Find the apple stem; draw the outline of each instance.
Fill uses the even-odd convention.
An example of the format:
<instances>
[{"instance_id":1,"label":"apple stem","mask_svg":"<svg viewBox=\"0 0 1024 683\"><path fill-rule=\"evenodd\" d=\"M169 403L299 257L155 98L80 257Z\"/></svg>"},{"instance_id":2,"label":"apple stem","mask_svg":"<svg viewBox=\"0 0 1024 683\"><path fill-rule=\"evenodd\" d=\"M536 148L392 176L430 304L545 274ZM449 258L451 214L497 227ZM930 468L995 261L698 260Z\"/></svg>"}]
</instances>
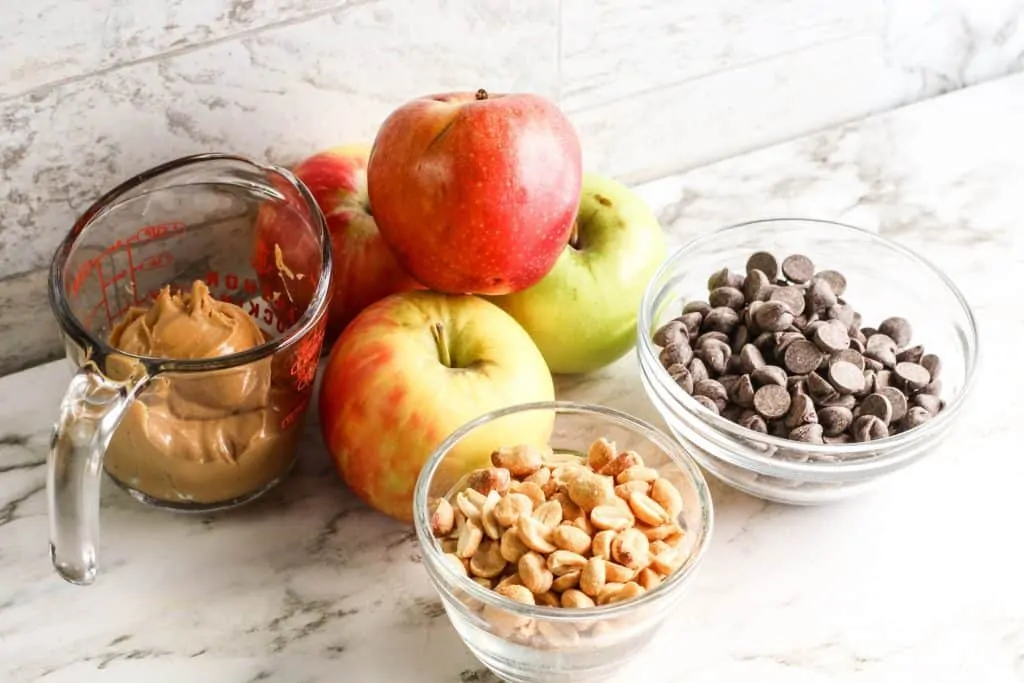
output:
<instances>
[{"instance_id":1,"label":"apple stem","mask_svg":"<svg viewBox=\"0 0 1024 683\"><path fill-rule=\"evenodd\" d=\"M570 235L569 244L573 249L577 249L579 242L579 227L578 220L574 220L571 233Z\"/></svg>"},{"instance_id":2,"label":"apple stem","mask_svg":"<svg viewBox=\"0 0 1024 683\"><path fill-rule=\"evenodd\" d=\"M484 100L488 98L488 94L486 90L480 87L475 94L475 98L477 101Z\"/></svg>"},{"instance_id":3,"label":"apple stem","mask_svg":"<svg viewBox=\"0 0 1024 683\"><path fill-rule=\"evenodd\" d=\"M446 334L444 326L442 322L436 322L432 327L432 333L436 343L440 361L446 367L452 367L452 362Z\"/></svg>"}]
</instances>

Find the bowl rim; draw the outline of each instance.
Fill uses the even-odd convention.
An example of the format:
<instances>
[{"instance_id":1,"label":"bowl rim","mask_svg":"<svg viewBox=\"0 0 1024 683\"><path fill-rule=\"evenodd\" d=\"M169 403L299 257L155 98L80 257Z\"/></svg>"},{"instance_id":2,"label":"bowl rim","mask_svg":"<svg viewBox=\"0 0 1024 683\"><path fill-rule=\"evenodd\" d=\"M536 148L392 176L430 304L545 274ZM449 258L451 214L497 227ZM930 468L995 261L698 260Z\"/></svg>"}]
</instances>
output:
<instances>
[{"instance_id":1,"label":"bowl rim","mask_svg":"<svg viewBox=\"0 0 1024 683\"><path fill-rule=\"evenodd\" d=\"M757 219L731 224L697 236L683 243L657 269L645 288L638 313L636 354L642 371L647 366L661 367L649 329L653 322L653 306L667 288L655 286L674 271L693 249L712 243L723 235L773 223L817 223L866 237L868 242L887 247L934 274L959 305L967 321L964 341L966 349L963 387L939 413L919 428L869 442L840 444L808 444L750 430L705 409L663 372L648 372L686 412L707 424L720 434L805 455L831 456L836 460L814 461L785 460L755 453L729 453L736 465L745 467L752 463L760 470L784 475L819 475L824 472L865 473L889 466L905 457L912 457L901 446L919 441L938 431L944 431L961 411L975 384L979 362L979 332L976 317L969 303L951 278L924 256L899 243L871 230L828 219L783 216ZM872 453L872 457L850 457ZM660 400L649 396L650 401Z\"/></svg>"},{"instance_id":2,"label":"bowl rim","mask_svg":"<svg viewBox=\"0 0 1024 683\"><path fill-rule=\"evenodd\" d=\"M614 408L592 403L564 400L552 400L523 403L489 411L459 427L435 448L420 471L414 491L414 525L421 552L433 556L426 564L430 573L437 572L444 576L446 593L458 588L468 594L468 598L521 616L556 621L593 621L620 616L654 604L679 593L706 557L714 526L714 506L708 484L698 464L678 441L644 420ZM699 508L699 537L693 549L679 568L655 588L634 599L608 605L583 608L552 607L519 603L476 583L466 575L458 573L446 562L430 529L427 511L429 484L441 462L454 445L475 429L496 419L519 413L538 410L553 410L557 412L598 416L635 431L664 451L676 468L686 474L696 491Z\"/></svg>"}]
</instances>

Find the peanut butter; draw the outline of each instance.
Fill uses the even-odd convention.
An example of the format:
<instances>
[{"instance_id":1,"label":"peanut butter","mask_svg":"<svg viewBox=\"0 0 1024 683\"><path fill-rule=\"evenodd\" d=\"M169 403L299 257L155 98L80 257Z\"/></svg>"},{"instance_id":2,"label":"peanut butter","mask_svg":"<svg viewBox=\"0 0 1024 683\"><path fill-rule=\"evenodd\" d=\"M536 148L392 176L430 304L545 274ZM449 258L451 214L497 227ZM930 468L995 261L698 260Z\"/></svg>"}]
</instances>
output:
<instances>
[{"instance_id":1,"label":"peanut butter","mask_svg":"<svg viewBox=\"0 0 1024 683\"><path fill-rule=\"evenodd\" d=\"M280 426L294 401L290 391L275 389L271 372L271 357L244 366L209 372L158 375L131 406L106 451L105 466L109 474L124 485L151 498L172 503L207 505L233 501L266 488L286 472L294 457L295 428L284 429ZM253 320L239 306L214 299L203 282L196 280L189 292L173 292L166 286L148 307L133 307L111 332L109 342L113 347L135 355L173 359L207 359L237 353L262 344L267 338ZM108 364L108 375L117 376L117 364Z\"/></svg>"}]
</instances>

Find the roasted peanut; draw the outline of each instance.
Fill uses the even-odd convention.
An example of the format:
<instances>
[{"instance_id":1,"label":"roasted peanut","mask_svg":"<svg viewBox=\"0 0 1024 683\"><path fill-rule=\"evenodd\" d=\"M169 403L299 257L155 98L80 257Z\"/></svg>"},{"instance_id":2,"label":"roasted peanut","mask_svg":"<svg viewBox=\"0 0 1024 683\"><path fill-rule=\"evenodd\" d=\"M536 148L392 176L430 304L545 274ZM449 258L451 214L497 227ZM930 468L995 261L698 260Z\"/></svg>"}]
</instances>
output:
<instances>
[{"instance_id":1,"label":"roasted peanut","mask_svg":"<svg viewBox=\"0 0 1024 683\"><path fill-rule=\"evenodd\" d=\"M638 597L645 592L642 586L631 581L623 584L612 583L608 583L598 596L597 604L613 604Z\"/></svg>"},{"instance_id":2,"label":"roasted peanut","mask_svg":"<svg viewBox=\"0 0 1024 683\"><path fill-rule=\"evenodd\" d=\"M516 529L520 538L526 546L537 552L547 554L553 552L556 548L550 541L551 535L553 530L532 516L523 515L518 518L516 525Z\"/></svg>"},{"instance_id":3,"label":"roasted peanut","mask_svg":"<svg viewBox=\"0 0 1024 683\"><path fill-rule=\"evenodd\" d=\"M472 580L483 587L488 589L493 588L494 583L492 579L487 578L478 576L473 576Z\"/></svg>"},{"instance_id":4,"label":"roasted peanut","mask_svg":"<svg viewBox=\"0 0 1024 683\"><path fill-rule=\"evenodd\" d=\"M638 570L644 568L650 563L649 542L642 532L634 528L628 528L618 533L612 542L611 550L613 559L618 563L632 570Z\"/></svg>"},{"instance_id":5,"label":"roasted peanut","mask_svg":"<svg viewBox=\"0 0 1024 683\"><path fill-rule=\"evenodd\" d=\"M561 606L567 608L586 608L595 606L593 599L585 593L579 590L571 588L561 593Z\"/></svg>"},{"instance_id":6,"label":"roasted peanut","mask_svg":"<svg viewBox=\"0 0 1024 683\"><path fill-rule=\"evenodd\" d=\"M442 552L449 554L455 554L457 550L457 538L453 538L449 537L441 540L440 545Z\"/></svg>"},{"instance_id":7,"label":"roasted peanut","mask_svg":"<svg viewBox=\"0 0 1024 683\"><path fill-rule=\"evenodd\" d=\"M462 559L457 555L450 553L445 553L444 560L457 572L463 575L467 575L467 571Z\"/></svg>"},{"instance_id":8,"label":"roasted peanut","mask_svg":"<svg viewBox=\"0 0 1024 683\"><path fill-rule=\"evenodd\" d=\"M531 482L517 482L510 487L510 491L522 494L528 497L531 501L534 508L538 507L546 501L546 495L539 485Z\"/></svg>"},{"instance_id":9,"label":"roasted peanut","mask_svg":"<svg viewBox=\"0 0 1024 683\"><path fill-rule=\"evenodd\" d=\"M618 484L623 484L632 481L636 481L653 482L659 478L659 473L654 469L642 466L632 466L617 475L615 479Z\"/></svg>"},{"instance_id":10,"label":"roasted peanut","mask_svg":"<svg viewBox=\"0 0 1024 683\"><path fill-rule=\"evenodd\" d=\"M666 543L673 547L677 547L681 544L685 537L685 531L677 526L674 526L673 530L664 539Z\"/></svg>"},{"instance_id":11,"label":"roasted peanut","mask_svg":"<svg viewBox=\"0 0 1024 683\"><path fill-rule=\"evenodd\" d=\"M493 466L507 469L513 476L524 477L536 472L542 465L542 452L535 447L525 444L500 448L492 453L491 458Z\"/></svg>"},{"instance_id":12,"label":"roasted peanut","mask_svg":"<svg viewBox=\"0 0 1024 683\"><path fill-rule=\"evenodd\" d=\"M500 551L503 558L510 563L517 563L521 557L530 550L519 536L515 526L504 531L500 543Z\"/></svg>"},{"instance_id":13,"label":"roasted peanut","mask_svg":"<svg viewBox=\"0 0 1024 683\"><path fill-rule=\"evenodd\" d=\"M665 510L649 496L645 494L637 492L633 492L629 498L629 505L636 518L645 523L652 526L658 526L666 524L670 521L668 514Z\"/></svg>"},{"instance_id":14,"label":"roasted peanut","mask_svg":"<svg viewBox=\"0 0 1024 683\"><path fill-rule=\"evenodd\" d=\"M681 495L677 488L665 479L658 479L653 484L649 493L652 499L660 505L667 513L672 520L677 520L683 509L683 503Z\"/></svg>"},{"instance_id":15,"label":"roasted peanut","mask_svg":"<svg viewBox=\"0 0 1024 683\"><path fill-rule=\"evenodd\" d=\"M480 512L483 500L481 501L481 505L477 505L471 500L466 492L460 491L456 496L455 501L458 508L463 514L467 520L479 523L480 519Z\"/></svg>"},{"instance_id":16,"label":"roasted peanut","mask_svg":"<svg viewBox=\"0 0 1024 683\"><path fill-rule=\"evenodd\" d=\"M483 538L483 533L479 526L471 519L467 519L459 534L457 544L456 554L462 558L469 558L473 556L478 549Z\"/></svg>"},{"instance_id":17,"label":"roasted peanut","mask_svg":"<svg viewBox=\"0 0 1024 683\"><path fill-rule=\"evenodd\" d=\"M606 561L605 572L607 582L620 582L624 583L633 579L637 572L634 570L614 562L610 562Z\"/></svg>"},{"instance_id":18,"label":"roasted peanut","mask_svg":"<svg viewBox=\"0 0 1024 683\"><path fill-rule=\"evenodd\" d=\"M645 590L650 591L657 587L663 580L662 576L649 567L641 570L637 577L637 581Z\"/></svg>"},{"instance_id":19,"label":"roasted peanut","mask_svg":"<svg viewBox=\"0 0 1024 683\"><path fill-rule=\"evenodd\" d=\"M616 485L614 489L615 494L620 498L628 501L629 496L633 491L644 493L648 493L650 488L650 484L642 480L632 480L625 483Z\"/></svg>"},{"instance_id":20,"label":"roasted peanut","mask_svg":"<svg viewBox=\"0 0 1024 683\"><path fill-rule=\"evenodd\" d=\"M590 473L586 468L577 463L559 465L552 470L552 481L561 489L566 489L572 481L581 476L586 476Z\"/></svg>"},{"instance_id":21,"label":"roasted peanut","mask_svg":"<svg viewBox=\"0 0 1024 683\"><path fill-rule=\"evenodd\" d=\"M669 549L672 547L667 543L663 540L656 540L649 543L649 550L652 555L656 555Z\"/></svg>"},{"instance_id":22,"label":"roasted peanut","mask_svg":"<svg viewBox=\"0 0 1024 683\"><path fill-rule=\"evenodd\" d=\"M522 579L518 573L513 573L508 575L503 578L497 583L495 587L498 588L509 585L523 585Z\"/></svg>"},{"instance_id":23,"label":"roasted peanut","mask_svg":"<svg viewBox=\"0 0 1024 683\"><path fill-rule=\"evenodd\" d=\"M547 566L555 576L560 576L572 571L581 570L587 564L587 559L581 555L567 550L556 550L547 556Z\"/></svg>"},{"instance_id":24,"label":"roasted peanut","mask_svg":"<svg viewBox=\"0 0 1024 683\"><path fill-rule=\"evenodd\" d=\"M595 471L599 471L615 458L615 445L607 439L602 437L592 442L588 450L587 461L589 466Z\"/></svg>"},{"instance_id":25,"label":"roasted peanut","mask_svg":"<svg viewBox=\"0 0 1024 683\"><path fill-rule=\"evenodd\" d=\"M498 523L505 527L513 526L520 515L525 514L527 515L532 514L533 506L533 501L528 497L521 493L509 493L501 498L495 507L494 512Z\"/></svg>"},{"instance_id":26,"label":"roasted peanut","mask_svg":"<svg viewBox=\"0 0 1024 683\"><path fill-rule=\"evenodd\" d=\"M593 538L592 549L593 557L599 557L607 560L612 558L611 547L612 543L617 533L615 530L606 530L598 532Z\"/></svg>"},{"instance_id":27,"label":"roasted peanut","mask_svg":"<svg viewBox=\"0 0 1024 683\"><path fill-rule=\"evenodd\" d=\"M477 550L470 559L470 572L477 576L490 579L498 576L505 569L506 561L501 555L499 542L487 539L481 542Z\"/></svg>"},{"instance_id":28,"label":"roasted peanut","mask_svg":"<svg viewBox=\"0 0 1024 683\"><path fill-rule=\"evenodd\" d=\"M554 578L553 574L546 566L545 558L536 552L531 551L522 556L518 563L518 572L523 584L535 594L543 593L551 589Z\"/></svg>"},{"instance_id":29,"label":"roasted peanut","mask_svg":"<svg viewBox=\"0 0 1024 683\"><path fill-rule=\"evenodd\" d=\"M547 527L553 528L562 522L563 512L560 503L556 500L549 500L534 510L532 516Z\"/></svg>"},{"instance_id":30,"label":"roasted peanut","mask_svg":"<svg viewBox=\"0 0 1024 683\"><path fill-rule=\"evenodd\" d=\"M542 642L538 643L543 647L551 649L564 649L576 647L580 644L580 637L574 625L569 623L560 623L537 620L537 638ZM556 601L555 607L560 604Z\"/></svg>"},{"instance_id":31,"label":"roasted peanut","mask_svg":"<svg viewBox=\"0 0 1024 683\"><path fill-rule=\"evenodd\" d=\"M590 520L594 527L603 530L613 530L618 531L630 526L634 523L634 517L630 512L624 511L618 506L609 504L597 506L591 511Z\"/></svg>"},{"instance_id":32,"label":"roasted peanut","mask_svg":"<svg viewBox=\"0 0 1024 683\"><path fill-rule=\"evenodd\" d=\"M545 466L540 468L536 471L523 479L524 482L530 482L542 487L551 480L551 469Z\"/></svg>"},{"instance_id":33,"label":"roasted peanut","mask_svg":"<svg viewBox=\"0 0 1024 683\"><path fill-rule=\"evenodd\" d=\"M626 451L618 455L606 464L599 472L600 474L610 476L614 478L627 469L634 466L643 466L642 458L635 451Z\"/></svg>"},{"instance_id":34,"label":"roasted peanut","mask_svg":"<svg viewBox=\"0 0 1024 683\"><path fill-rule=\"evenodd\" d=\"M571 520L582 514L582 510L577 504L572 501L567 492L563 491L558 491L549 496L549 500L556 501L561 505L562 511L562 520Z\"/></svg>"},{"instance_id":35,"label":"roasted peanut","mask_svg":"<svg viewBox=\"0 0 1024 683\"><path fill-rule=\"evenodd\" d=\"M466 482L467 486L474 490L478 491L486 496L494 491L500 494L505 493L508 489L511 479L509 469L496 467L478 469L469 475Z\"/></svg>"},{"instance_id":36,"label":"roasted peanut","mask_svg":"<svg viewBox=\"0 0 1024 683\"><path fill-rule=\"evenodd\" d=\"M500 539L501 533L501 529L497 520L495 513L496 506L502 499L497 491L493 490L488 493L487 498L481 510L481 518L480 516L481 527L485 535L494 540Z\"/></svg>"},{"instance_id":37,"label":"roasted peanut","mask_svg":"<svg viewBox=\"0 0 1024 683\"><path fill-rule=\"evenodd\" d=\"M535 600L537 604L550 607L560 607L560 597L551 591L546 591L546 592L535 594ZM538 622L538 626L544 622Z\"/></svg>"},{"instance_id":38,"label":"roasted peanut","mask_svg":"<svg viewBox=\"0 0 1024 683\"><path fill-rule=\"evenodd\" d=\"M552 535L552 542L559 548L583 555L591 548L591 537L583 530L569 524L562 524L554 528Z\"/></svg>"},{"instance_id":39,"label":"roasted peanut","mask_svg":"<svg viewBox=\"0 0 1024 683\"><path fill-rule=\"evenodd\" d=\"M560 593L564 591L578 586L581 570L573 570L555 578L551 586L551 590Z\"/></svg>"},{"instance_id":40,"label":"roasted peanut","mask_svg":"<svg viewBox=\"0 0 1024 683\"><path fill-rule=\"evenodd\" d=\"M429 509L430 515L431 530L435 537L441 537L445 536L451 532L454 526L454 510L449 501L445 498L437 498L431 502Z\"/></svg>"},{"instance_id":41,"label":"roasted peanut","mask_svg":"<svg viewBox=\"0 0 1024 683\"><path fill-rule=\"evenodd\" d=\"M499 585L495 590L500 594L512 600L523 604L532 605L536 604L534 594L527 588L523 585L509 584L504 585Z\"/></svg>"},{"instance_id":42,"label":"roasted peanut","mask_svg":"<svg viewBox=\"0 0 1024 683\"><path fill-rule=\"evenodd\" d=\"M652 527L645 524L636 527L651 541L665 540L673 534L679 531L679 527L674 524L666 524Z\"/></svg>"},{"instance_id":43,"label":"roasted peanut","mask_svg":"<svg viewBox=\"0 0 1024 683\"><path fill-rule=\"evenodd\" d=\"M479 510L483 505L486 499L486 495L472 488L466 488L462 492L471 504Z\"/></svg>"},{"instance_id":44,"label":"roasted peanut","mask_svg":"<svg viewBox=\"0 0 1024 683\"><path fill-rule=\"evenodd\" d=\"M683 557L673 548L652 557L650 566L656 571L666 576L672 573L682 565Z\"/></svg>"},{"instance_id":45,"label":"roasted peanut","mask_svg":"<svg viewBox=\"0 0 1024 683\"><path fill-rule=\"evenodd\" d=\"M567 486L567 492L571 500L582 509L588 511L592 510L596 507L610 502L615 497L611 478L584 471L583 473L573 479Z\"/></svg>"},{"instance_id":46,"label":"roasted peanut","mask_svg":"<svg viewBox=\"0 0 1024 683\"><path fill-rule=\"evenodd\" d=\"M607 581L606 561L600 558L593 557L589 559L581 572L579 583L580 590L592 598L596 598L598 594Z\"/></svg>"},{"instance_id":47,"label":"roasted peanut","mask_svg":"<svg viewBox=\"0 0 1024 683\"><path fill-rule=\"evenodd\" d=\"M619 593L625 587L625 583L615 582L607 582L602 587L596 596L595 600L598 605L604 605L610 603Z\"/></svg>"},{"instance_id":48,"label":"roasted peanut","mask_svg":"<svg viewBox=\"0 0 1024 683\"><path fill-rule=\"evenodd\" d=\"M586 512L582 512L572 521L572 525L584 531L589 536L593 537L598 532L590 521L589 516Z\"/></svg>"}]
</instances>

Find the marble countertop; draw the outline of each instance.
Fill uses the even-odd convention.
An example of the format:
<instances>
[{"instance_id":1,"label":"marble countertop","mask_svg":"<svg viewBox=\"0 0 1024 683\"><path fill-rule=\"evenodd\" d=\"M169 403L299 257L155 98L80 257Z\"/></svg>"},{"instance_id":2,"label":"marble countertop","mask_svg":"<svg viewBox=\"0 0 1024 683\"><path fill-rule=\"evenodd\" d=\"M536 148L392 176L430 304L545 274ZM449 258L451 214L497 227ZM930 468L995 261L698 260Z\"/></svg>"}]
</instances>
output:
<instances>
[{"instance_id":1,"label":"marble countertop","mask_svg":"<svg viewBox=\"0 0 1024 683\"><path fill-rule=\"evenodd\" d=\"M715 538L687 601L630 670L630 680L700 683L753 680L769 683L840 682L1010 683L1024 681L1024 555L1020 548L1024 469L1014 426L1024 413L1023 372L1014 352L1024 328L1014 277L1024 271L1024 232L1019 225L1024 187L1024 142L1018 117L1024 106L1024 74L982 85L642 186L676 243L703 231L752 218L802 215L840 220L878 230L918 250L950 274L975 308L982 332L982 376L959 429L929 458L861 498L823 508L796 508L762 502L712 483L717 515ZM0 679L14 683L169 682L375 683L495 681L458 641L420 565L413 531L364 508L343 489L311 423L298 468L283 485L249 507L218 516L177 516L145 509L108 483L103 497L100 577L87 589L65 584L51 571L46 553L44 466L50 429L70 368L61 361L0 379ZM632 355L594 376L559 382L559 396L604 403L662 424L642 391Z\"/></svg>"}]
</instances>

